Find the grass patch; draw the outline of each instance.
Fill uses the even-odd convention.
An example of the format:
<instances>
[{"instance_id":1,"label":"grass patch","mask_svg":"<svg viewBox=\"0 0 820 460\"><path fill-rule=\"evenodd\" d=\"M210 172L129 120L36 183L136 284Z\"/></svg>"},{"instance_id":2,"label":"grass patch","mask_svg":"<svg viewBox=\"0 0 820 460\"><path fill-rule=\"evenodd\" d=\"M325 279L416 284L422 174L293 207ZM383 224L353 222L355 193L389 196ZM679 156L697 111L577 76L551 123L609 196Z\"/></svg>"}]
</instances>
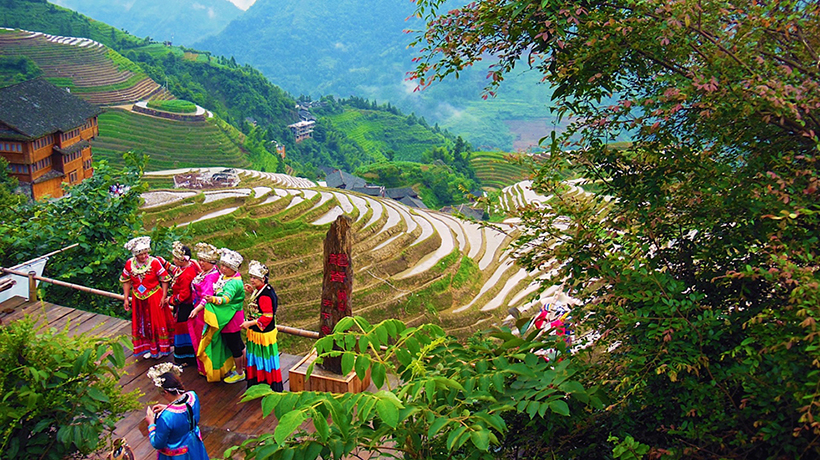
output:
<instances>
[{"instance_id":1,"label":"grass patch","mask_svg":"<svg viewBox=\"0 0 820 460\"><path fill-rule=\"evenodd\" d=\"M143 181L147 183L150 189L173 189L175 186L174 179L171 177L164 177L144 176Z\"/></svg>"},{"instance_id":2,"label":"grass patch","mask_svg":"<svg viewBox=\"0 0 820 460\"><path fill-rule=\"evenodd\" d=\"M147 103L147 107L154 109L167 112L176 113L195 113L197 109L196 105L192 102L184 100L152 100Z\"/></svg>"}]
</instances>

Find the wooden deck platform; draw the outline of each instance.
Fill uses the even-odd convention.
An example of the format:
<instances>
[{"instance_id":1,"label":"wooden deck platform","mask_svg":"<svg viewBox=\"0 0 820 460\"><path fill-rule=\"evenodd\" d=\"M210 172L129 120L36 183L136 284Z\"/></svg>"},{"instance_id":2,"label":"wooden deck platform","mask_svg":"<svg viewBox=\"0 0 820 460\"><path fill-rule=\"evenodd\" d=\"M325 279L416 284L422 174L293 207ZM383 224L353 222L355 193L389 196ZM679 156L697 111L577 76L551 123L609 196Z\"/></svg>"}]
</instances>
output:
<instances>
[{"instance_id":1,"label":"wooden deck platform","mask_svg":"<svg viewBox=\"0 0 820 460\"><path fill-rule=\"evenodd\" d=\"M243 382L232 385L221 383L207 383L203 377L199 376L195 368L186 368L182 378L186 388L195 391L201 399L201 416L200 427L207 450L211 458L220 458L225 450L251 437L273 431L276 425L275 417L262 418L260 401L239 403L246 386ZM46 319L48 326L60 329L68 325L71 333L89 332L102 336L131 335L131 325L129 321L51 304L47 302L30 302L20 298L13 298L0 305L0 319L4 323L21 318L27 314ZM158 401L160 396L157 389L145 375L147 368L163 360L142 360L131 356L127 361L126 373L120 381L125 391L140 389L144 394L140 399L142 409L129 414L117 424L115 436L126 438L134 451L136 459L156 459L156 452L145 437L140 433L139 426L144 417L145 406ZM287 380L287 370L300 360L301 356L281 354L280 359L283 375ZM285 380L285 390L289 391L289 382Z\"/></svg>"}]
</instances>

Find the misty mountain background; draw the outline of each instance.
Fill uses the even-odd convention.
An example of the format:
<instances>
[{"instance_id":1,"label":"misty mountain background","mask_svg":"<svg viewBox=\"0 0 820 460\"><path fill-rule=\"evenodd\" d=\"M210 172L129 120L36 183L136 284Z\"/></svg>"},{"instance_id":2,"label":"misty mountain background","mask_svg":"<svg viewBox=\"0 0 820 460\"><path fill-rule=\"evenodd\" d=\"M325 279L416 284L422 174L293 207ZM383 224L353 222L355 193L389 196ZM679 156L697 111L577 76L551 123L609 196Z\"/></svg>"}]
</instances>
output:
<instances>
[{"instance_id":1,"label":"misty mountain background","mask_svg":"<svg viewBox=\"0 0 820 460\"><path fill-rule=\"evenodd\" d=\"M464 71L458 80L451 78L421 92L414 91L415 83L406 80L407 72L413 69L412 59L419 51L407 47L416 35L406 30L420 30L425 24L413 16L415 4L408 0L385 0L377 2L362 0L257 0L244 14L230 23L219 33L195 44L196 48L235 57L238 63L249 63L291 94L313 96L331 94L341 97L355 96L390 102L406 112L413 112L442 127L464 136L477 148L488 147L512 149L518 132L527 136L525 143L535 143L553 127L547 106L551 92L548 86L539 84L540 76L537 72L517 71L506 80L497 98L481 99L482 90L486 83L486 68L481 66ZM454 7L458 3L450 2L447 6Z\"/></svg>"},{"instance_id":2,"label":"misty mountain background","mask_svg":"<svg viewBox=\"0 0 820 460\"><path fill-rule=\"evenodd\" d=\"M230 22L244 12L228 0L51 0L52 3L68 8L95 19L125 30L136 37L150 37L158 42L169 41L176 45L190 46L197 41L219 32Z\"/></svg>"},{"instance_id":3,"label":"misty mountain background","mask_svg":"<svg viewBox=\"0 0 820 460\"><path fill-rule=\"evenodd\" d=\"M166 40L235 59L241 65L248 64L258 69L274 83L294 96L308 95L315 99L325 94L343 98L355 96L393 104L406 113L412 113L465 138L477 149L520 150L538 144L538 139L561 127L556 125L548 110L551 88L540 83L541 75L523 65L506 78L496 98L482 99L482 90L486 84L487 65L478 65L422 91L415 91L416 84L406 79L418 51L407 47L416 35L406 30L420 30L425 25L417 17L410 18L416 5L409 0L257 0L244 12L226 0L56 0L59 4L126 30L136 36L149 36L158 41ZM453 0L447 7L456 7L459 1Z\"/></svg>"}]
</instances>

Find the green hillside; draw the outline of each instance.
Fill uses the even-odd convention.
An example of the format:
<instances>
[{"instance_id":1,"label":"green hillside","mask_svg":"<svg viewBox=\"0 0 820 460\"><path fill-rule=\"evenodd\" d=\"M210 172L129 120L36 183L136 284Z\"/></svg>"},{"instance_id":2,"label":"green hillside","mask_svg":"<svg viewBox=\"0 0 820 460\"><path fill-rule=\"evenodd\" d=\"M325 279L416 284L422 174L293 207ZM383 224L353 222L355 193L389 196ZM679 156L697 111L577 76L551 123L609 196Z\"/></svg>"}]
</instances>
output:
<instances>
[{"instance_id":1,"label":"green hillside","mask_svg":"<svg viewBox=\"0 0 820 460\"><path fill-rule=\"evenodd\" d=\"M434 147L447 145L449 141L444 135L434 132L431 128L405 116L400 116L389 112L346 108L343 113L328 115L326 118L335 128L346 133L349 138L357 143L372 157L376 158L380 157L386 159L392 155L392 160L422 162L422 154Z\"/></svg>"},{"instance_id":2,"label":"green hillside","mask_svg":"<svg viewBox=\"0 0 820 460\"><path fill-rule=\"evenodd\" d=\"M504 187L529 178L531 169L528 163L531 157L522 158L519 154L513 154L497 151L485 151L481 152L473 152L470 158L470 162L475 171L476 175L480 180L486 190L499 190Z\"/></svg>"},{"instance_id":3,"label":"green hillside","mask_svg":"<svg viewBox=\"0 0 820 460\"><path fill-rule=\"evenodd\" d=\"M202 166L248 167L250 163L245 152L220 129L214 121L184 122L155 118L113 108L99 116L99 124L100 136L93 142L93 152L96 160L104 159L115 165L123 165L122 154L130 150L143 152L151 156L146 169L150 171L157 170Z\"/></svg>"},{"instance_id":4,"label":"green hillside","mask_svg":"<svg viewBox=\"0 0 820 460\"><path fill-rule=\"evenodd\" d=\"M516 70L505 76L505 82L494 97L482 99L482 90L488 84L486 67L494 61L488 57L486 64L460 69L457 77L438 82L422 91L414 91L415 81L407 81L407 73L415 67L413 60L420 49L408 47L416 34L405 31L423 29L423 23L413 14L418 4L410 1L382 2L359 0L316 1L312 0L256 0L252 7L225 27L222 31L195 44L197 48L236 58L237 62L251 64L292 94L352 96L391 102L407 113L414 112L464 138L476 147L511 150L517 134L509 128L524 120L544 120L545 126L551 126L555 118L548 108L552 89L542 83L540 74L529 70L526 60L522 60ZM526 140L534 142L548 133L546 128ZM447 2L441 9L455 7L458 2ZM294 52L293 44L299 42L298 52Z\"/></svg>"},{"instance_id":5,"label":"green hillside","mask_svg":"<svg viewBox=\"0 0 820 460\"><path fill-rule=\"evenodd\" d=\"M96 21L71 10L40 0L16 0L0 2L0 26L41 32L55 35L81 37L89 38L113 48L137 46L143 41L135 37L102 22Z\"/></svg>"},{"instance_id":6,"label":"green hillside","mask_svg":"<svg viewBox=\"0 0 820 460\"><path fill-rule=\"evenodd\" d=\"M0 35L0 57L4 57L6 61L16 58L25 58L27 63L33 63L52 84L67 88L73 93L91 103L99 105L115 105L132 102L154 97L168 99L173 97L145 74L141 68L112 49L87 40L75 39L68 43L60 43L54 38L35 33L20 31L7 32ZM31 66L16 65L19 70Z\"/></svg>"}]
</instances>

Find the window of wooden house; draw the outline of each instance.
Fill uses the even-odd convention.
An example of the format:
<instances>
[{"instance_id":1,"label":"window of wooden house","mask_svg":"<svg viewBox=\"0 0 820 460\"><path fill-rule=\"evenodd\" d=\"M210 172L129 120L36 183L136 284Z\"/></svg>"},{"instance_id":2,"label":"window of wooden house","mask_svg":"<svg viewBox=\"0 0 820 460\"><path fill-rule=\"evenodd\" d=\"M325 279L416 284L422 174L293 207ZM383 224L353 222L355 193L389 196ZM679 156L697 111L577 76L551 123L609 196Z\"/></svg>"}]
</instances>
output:
<instances>
[{"instance_id":1,"label":"window of wooden house","mask_svg":"<svg viewBox=\"0 0 820 460\"><path fill-rule=\"evenodd\" d=\"M22 144L17 142L0 142L0 150L7 152L22 153Z\"/></svg>"}]
</instances>

